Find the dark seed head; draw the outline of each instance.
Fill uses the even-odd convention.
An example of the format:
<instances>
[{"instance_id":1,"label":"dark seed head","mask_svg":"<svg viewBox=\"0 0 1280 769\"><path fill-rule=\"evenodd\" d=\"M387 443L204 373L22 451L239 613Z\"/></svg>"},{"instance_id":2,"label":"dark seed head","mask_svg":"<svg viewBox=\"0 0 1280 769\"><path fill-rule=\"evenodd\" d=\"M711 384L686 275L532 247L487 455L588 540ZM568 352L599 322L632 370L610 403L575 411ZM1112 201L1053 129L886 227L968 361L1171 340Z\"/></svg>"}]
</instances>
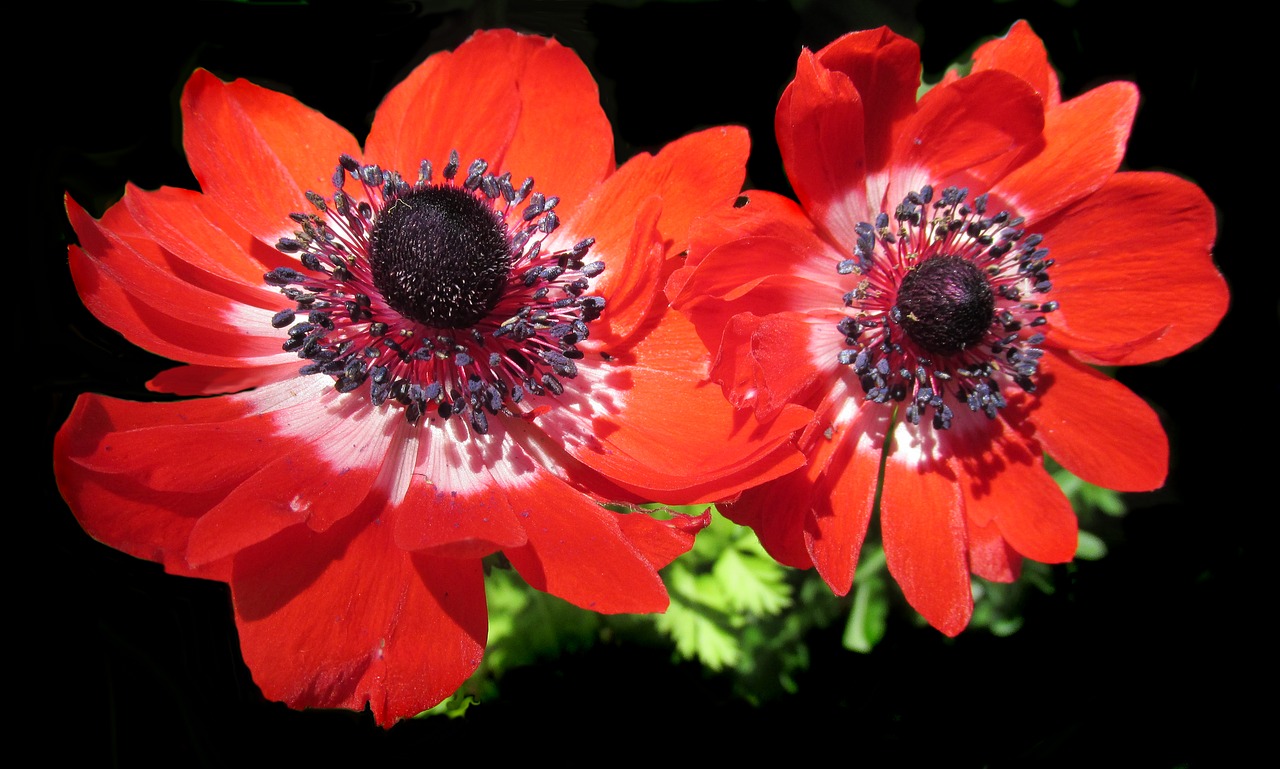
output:
<instances>
[{"instance_id":1,"label":"dark seed head","mask_svg":"<svg viewBox=\"0 0 1280 769\"><path fill-rule=\"evenodd\" d=\"M449 186L437 186L414 191L395 200L379 216L372 229L370 263L375 284L391 308L426 325L443 328L464 328L477 322L493 309L506 283L512 256L504 222L494 210L465 190Z\"/></svg>"},{"instance_id":2,"label":"dark seed head","mask_svg":"<svg viewBox=\"0 0 1280 769\"><path fill-rule=\"evenodd\" d=\"M992 323L995 306L994 294L984 274L969 260L959 256L943 255L928 259L904 276L898 293L896 309L901 309L901 324L910 338L928 351L941 354L955 354L975 345L982 340Z\"/></svg>"}]
</instances>

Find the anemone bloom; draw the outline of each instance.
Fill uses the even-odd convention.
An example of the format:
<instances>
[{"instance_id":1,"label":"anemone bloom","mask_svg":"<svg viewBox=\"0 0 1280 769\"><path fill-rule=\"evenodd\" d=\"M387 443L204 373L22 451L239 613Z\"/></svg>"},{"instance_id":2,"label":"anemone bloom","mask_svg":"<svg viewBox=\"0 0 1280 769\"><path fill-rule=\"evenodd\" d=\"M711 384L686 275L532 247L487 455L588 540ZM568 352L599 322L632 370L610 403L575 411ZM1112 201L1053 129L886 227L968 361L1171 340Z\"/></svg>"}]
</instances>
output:
<instances>
[{"instance_id":1,"label":"anemone bloom","mask_svg":"<svg viewBox=\"0 0 1280 769\"><path fill-rule=\"evenodd\" d=\"M87 533L114 548L161 563L172 573L229 582L243 654L263 694L296 707L370 708L384 726L431 707L453 692L479 664L487 635L482 558L499 551L531 585L598 612L661 612L669 600L656 570L687 549L707 517L612 513L601 501L692 503L732 496L751 483L791 471L804 462L788 435L809 417L801 410L766 426L742 418L705 380L706 351L686 320L655 299L694 218L732 200L742 184L748 140L741 129L708 129L615 169L611 132L590 75L575 54L551 40L500 31L476 34L454 52L433 55L389 94L378 110L363 149L347 131L281 93L196 71L181 97L185 149L202 191L129 189L98 221L68 199L68 213L81 243L69 250L77 290L97 317L143 348L185 363L148 383L154 391L207 398L143 404L84 394L56 438L55 465L60 489Z\"/></svg>"},{"instance_id":2,"label":"anemone bloom","mask_svg":"<svg viewBox=\"0 0 1280 769\"><path fill-rule=\"evenodd\" d=\"M851 33L816 53L805 50L776 110L776 136L799 203L757 191L738 209L715 214L694 230L688 262L667 284L674 305L692 319L713 352L713 374L731 400L767 420L792 403L809 406L816 414L799 439L808 467L747 493L724 510L730 518L754 528L768 551L785 564L816 568L837 595L850 591L860 550L876 503L888 568L913 606L935 627L952 636L965 627L972 612L971 573L999 582L1015 579L1023 557L1045 562L1068 561L1076 549L1077 520L1042 463L1046 453L1084 480L1117 490L1153 490L1164 483L1168 444L1157 415L1138 396L1092 367L1146 363L1177 353L1210 334L1228 305L1225 283L1210 260L1216 224L1212 205L1194 184L1164 173L1118 173L1139 96L1134 84L1113 82L1063 102L1042 42L1021 22L1006 37L981 46L964 78L952 73L916 101L921 71L917 45L884 29Z\"/></svg>"}]
</instances>

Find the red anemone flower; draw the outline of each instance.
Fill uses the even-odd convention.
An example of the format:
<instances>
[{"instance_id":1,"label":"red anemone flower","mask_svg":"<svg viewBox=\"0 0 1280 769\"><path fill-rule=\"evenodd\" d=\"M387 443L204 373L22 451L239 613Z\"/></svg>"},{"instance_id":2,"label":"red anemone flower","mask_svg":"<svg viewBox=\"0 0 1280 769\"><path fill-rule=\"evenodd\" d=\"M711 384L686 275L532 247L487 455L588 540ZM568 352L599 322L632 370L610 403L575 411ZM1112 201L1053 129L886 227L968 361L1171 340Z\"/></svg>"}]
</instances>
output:
<instances>
[{"instance_id":1,"label":"red anemone flower","mask_svg":"<svg viewBox=\"0 0 1280 769\"><path fill-rule=\"evenodd\" d=\"M1165 482L1168 440L1154 411L1122 385L1092 367L1145 363L1173 355L1207 336L1225 312L1228 290L1210 259L1216 224L1212 205L1194 184L1164 173L1118 173L1139 95L1132 83L1110 83L1063 102L1041 41L1021 22L1007 36L979 48L968 76L950 75L916 101L921 71L918 46L886 29L850 33L815 54L805 50L775 113L778 142L799 204L757 191L739 208L711 216L695 229L687 264L667 284L673 305L691 317L713 353L713 375L734 404L749 405L765 421L791 403L812 407L816 416L799 438L807 467L743 495L725 514L755 529L768 551L784 564L815 568L837 595L850 591L860 548L877 502L888 568L914 608L948 636L964 629L972 613L971 574L1002 582L1015 579L1023 557L1053 563L1073 557L1078 524L1067 501L1042 464L1046 454L1088 482L1125 491L1154 490Z\"/></svg>"},{"instance_id":2,"label":"red anemone flower","mask_svg":"<svg viewBox=\"0 0 1280 769\"><path fill-rule=\"evenodd\" d=\"M611 128L600 107L595 83L575 54L551 40L499 31L478 33L454 52L432 55L383 100L363 149L347 131L283 94L197 71L181 97L185 150L202 191L129 189L98 221L69 199L68 214L81 242L69 250L77 291L95 316L144 348L187 364L161 373L148 386L155 391L205 398L143 404L84 394L56 438L55 465L60 490L88 534L113 547L161 563L172 573L229 582L243 654L263 694L296 707L370 708L383 726L433 706L454 691L479 664L488 633L481 558L498 551L535 587L599 612L662 612L669 599L656 570L687 549L707 518L614 513L601 501L689 503L721 499L802 465L789 435L810 416L802 408L768 426L746 419L704 383L707 352L685 318L667 310L660 289L695 217L732 200L742 185L748 141L741 129L708 129L615 169Z\"/></svg>"}]
</instances>

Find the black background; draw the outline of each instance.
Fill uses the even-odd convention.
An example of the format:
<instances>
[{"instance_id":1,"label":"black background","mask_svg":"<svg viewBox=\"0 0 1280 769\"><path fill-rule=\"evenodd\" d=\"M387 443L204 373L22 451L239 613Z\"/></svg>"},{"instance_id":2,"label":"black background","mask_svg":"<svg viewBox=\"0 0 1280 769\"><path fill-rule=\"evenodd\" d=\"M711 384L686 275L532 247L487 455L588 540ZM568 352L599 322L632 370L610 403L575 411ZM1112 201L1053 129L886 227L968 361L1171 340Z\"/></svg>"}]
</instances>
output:
<instances>
[{"instance_id":1,"label":"black background","mask_svg":"<svg viewBox=\"0 0 1280 769\"><path fill-rule=\"evenodd\" d=\"M12 703L41 728L14 734L48 756L80 754L94 765L227 765L399 756L425 762L549 759L617 763L636 755L720 759L780 746L780 761L927 762L938 766L1074 765L1217 766L1244 750L1259 720L1244 693L1261 688L1268 699L1274 665L1263 665L1261 520L1275 513L1271 489L1263 489L1260 468L1274 472L1276 295L1270 231L1272 130L1261 125L1267 72L1254 69L1256 25L1209 13L1174 15L1167 6L1072 2L174 3L153 17L103 6L87 9L30 6L38 19L9 29L26 51L19 62L11 50L7 112L10 198L24 205L6 217L11 253L23 263L11 290L9 404L36 426L9 436L19 462L10 515ZM555 36L583 56L598 81L616 133L619 161L697 128L724 123L748 125L754 140L748 185L789 193L771 130L777 95L794 73L796 56L853 29L889 24L920 42L929 78L982 39L1027 18L1045 41L1068 98L1107 80L1135 80L1144 97L1132 135L1127 166L1173 170L1199 183L1217 204L1220 230L1215 259L1232 287L1232 310L1210 341L1171 361L1121 372L1120 378L1158 409L1174 445L1170 484L1160 492L1130 498L1132 513L1108 532L1112 554L1102 561L1055 568L1059 591L1032 605L1024 629L1008 639L968 632L954 641L895 619L881 647L864 657L841 650L838 628L810 638L810 671L800 678L800 692L753 708L732 695L725 680L657 649L608 646L509 674L499 696L463 718L406 723L384 733L367 714L296 712L261 698L240 658L226 586L164 575L159 565L134 560L87 538L55 491L48 459L53 434L84 390L147 397L141 383L167 365L128 344L79 306L66 266L66 244L74 239L60 202L64 190L97 215L122 192L124 183L195 187L181 150L177 98L188 74L199 65L225 78L246 77L293 94L363 137L381 96L429 53L456 46L475 28L506 26ZM1245 239L1265 244L1246 273ZM38 451L15 436L39 436Z\"/></svg>"}]
</instances>

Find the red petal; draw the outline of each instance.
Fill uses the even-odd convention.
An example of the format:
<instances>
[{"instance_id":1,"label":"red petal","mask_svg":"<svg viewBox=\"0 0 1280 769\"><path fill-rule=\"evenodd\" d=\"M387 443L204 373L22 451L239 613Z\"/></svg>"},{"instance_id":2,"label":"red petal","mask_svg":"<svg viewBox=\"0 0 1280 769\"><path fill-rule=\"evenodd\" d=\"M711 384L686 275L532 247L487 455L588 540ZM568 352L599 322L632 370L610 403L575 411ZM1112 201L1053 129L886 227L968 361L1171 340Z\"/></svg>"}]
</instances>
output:
<instances>
[{"instance_id":1,"label":"red petal","mask_svg":"<svg viewBox=\"0 0 1280 769\"><path fill-rule=\"evenodd\" d=\"M611 347L625 344L647 318L661 292L660 283L664 260L664 251L658 227L662 204L659 198L653 196L632 202L632 207L622 209L586 204L582 221L575 222L575 227L583 227L582 232L594 232L596 239L589 258L604 260L607 269L593 283L591 293L606 297L608 304L599 324L593 327L592 336Z\"/></svg>"},{"instance_id":2,"label":"red petal","mask_svg":"<svg viewBox=\"0 0 1280 769\"><path fill-rule=\"evenodd\" d=\"M271 454L279 456L241 483L203 516L192 530L187 560L195 565L224 558L265 540L288 527L305 522L314 530L323 530L354 511L368 495L378 475L386 448L383 442L367 447L363 464L335 467L313 452L313 447L284 436L278 440ZM321 439L327 441L347 441L350 434L359 432L343 423Z\"/></svg>"},{"instance_id":3,"label":"red petal","mask_svg":"<svg viewBox=\"0 0 1280 769\"><path fill-rule=\"evenodd\" d=\"M831 287L836 264L844 257L817 234L811 221L795 203L772 193L752 192L746 205L714 213L700 220L694 228L685 268L674 271L665 289L673 306L692 320L702 341L717 358L746 358L746 354L724 349L722 335L734 316L746 313L763 317L774 312L837 306L838 297ZM738 335L736 339L745 340L750 336Z\"/></svg>"},{"instance_id":4,"label":"red petal","mask_svg":"<svg viewBox=\"0 0 1280 769\"><path fill-rule=\"evenodd\" d=\"M392 521L378 516L411 514L402 508L390 512L372 500L370 505L321 534L299 525L236 557L231 585L243 655L264 695L298 708L315 707L361 709L368 703L377 722L385 727L435 705L454 692L479 665L488 632L481 561L437 558L402 551L393 544Z\"/></svg>"},{"instance_id":5,"label":"red petal","mask_svg":"<svg viewBox=\"0 0 1280 769\"><path fill-rule=\"evenodd\" d=\"M477 32L454 51L432 55L389 93L378 109L366 146L366 157L385 168L398 169L407 177L415 175L422 159L430 160L440 170L454 149L460 153L464 166L479 157L487 160L493 173L511 172L516 186L531 175L545 196L560 196L570 212L592 184L604 178L613 167L612 132L599 106L596 88L576 55L545 38L498 30Z\"/></svg>"},{"instance_id":6,"label":"red petal","mask_svg":"<svg viewBox=\"0 0 1280 769\"><path fill-rule=\"evenodd\" d=\"M186 396L203 396L233 393L264 386L297 376L300 366L296 360L287 363L247 368L228 368L188 365L175 367L161 372L146 384L147 390Z\"/></svg>"},{"instance_id":7,"label":"red petal","mask_svg":"<svg viewBox=\"0 0 1280 769\"><path fill-rule=\"evenodd\" d=\"M605 613L640 612L661 612L669 605L667 593L654 567L623 534L615 515L551 475L540 474L536 484L515 492L521 499L512 505L520 509L529 541L525 547L504 550L513 565L532 587L555 595L583 608Z\"/></svg>"},{"instance_id":8,"label":"red petal","mask_svg":"<svg viewBox=\"0 0 1280 769\"><path fill-rule=\"evenodd\" d=\"M1025 81L1005 72L985 71L968 76L946 86L933 88L921 98L916 113L897 136L894 154L897 177L893 179L888 202L894 205L909 191L925 183L935 183L1002 156L1012 158L1023 148L1040 140L1045 118L1039 97ZM918 168L927 178L916 179L908 172Z\"/></svg>"},{"instance_id":9,"label":"red petal","mask_svg":"<svg viewBox=\"0 0 1280 769\"><path fill-rule=\"evenodd\" d=\"M278 291L264 284L263 274L279 266L298 267L298 261L259 241L204 195L193 191L171 188L145 191L129 185L122 201L138 224L141 236L159 244L166 259L156 266L174 273L179 280L241 302L265 308L278 308L282 302Z\"/></svg>"},{"instance_id":10,"label":"red petal","mask_svg":"<svg viewBox=\"0 0 1280 769\"><path fill-rule=\"evenodd\" d=\"M144 404L82 394L54 441L54 465L59 489L86 532L98 540L131 555L162 563L170 573L225 580L229 574L227 563L194 570L185 561L191 528L218 498L184 489L161 491L147 483L144 475L121 472L108 461L118 436L165 424L237 419L245 414L243 405L227 398L164 404ZM230 471L224 485L237 482L234 473ZM94 464L102 464L102 470L92 469ZM183 451L169 456L184 456Z\"/></svg>"},{"instance_id":11,"label":"red petal","mask_svg":"<svg viewBox=\"0 0 1280 769\"><path fill-rule=\"evenodd\" d=\"M501 549L523 546L527 540L523 520L532 505L546 504L524 489L540 485L537 479L547 473L521 448L504 439L501 426L493 423L489 437L464 453L457 444L442 445L436 436L429 437L423 451L432 454L429 464L418 464L423 477L412 480L401 507L414 513L398 517L396 524L396 544L407 550L430 549L434 555L479 558ZM471 477L457 484L433 470L443 464L460 469ZM474 454L481 446L490 447L479 461L483 468L477 471L469 469L477 460Z\"/></svg>"},{"instance_id":12,"label":"red petal","mask_svg":"<svg viewBox=\"0 0 1280 769\"><path fill-rule=\"evenodd\" d=\"M257 325L247 322L248 328L238 328L243 319L252 317L255 309L228 298L196 287L162 266L172 258L142 234L124 206L113 206L102 221L95 220L68 198L68 214L84 248L70 247L69 260L73 279L87 308L103 321L140 346L158 354L184 361L217 366L253 365L253 359L280 357L279 336L271 333L267 311L258 309L264 319Z\"/></svg>"},{"instance_id":13,"label":"red petal","mask_svg":"<svg viewBox=\"0 0 1280 769\"><path fill-rule=\"evenodd\" d=\"M506 46L505 52L486 54L499 57L514 75L519 96L519 118L514 135L502 161L503 169L512 171L517 183L530 174L535 177L537 188L546 194L561 197L560 216L569 221L590 189L614 170L613 131L600 105L597 86L587 68L573 51L550 39L521 35L515 36L504 30L479 33L461 47L466 47L483 35L497 36ZM480 74L482 78L491 77L494 68L489 67ZM461 102L470 102L469 93ZM509 111L517 105L505 105Z\"/></svg>"},{"instance_id":14,"label":"red petal","mask_svg":"<svg viewBox=\"0 0 1280 769\"><path fill-rule=\"evenodd\" d=\"M358 143L346 130L290 97L241 80L226 84L205 70L197 70L188 81L181 100L184 126L184 146L193 171L203 191L253 235L270 246L294 229L288 213L313 210L303 195L308 189L323 193L332 189L331 179L340 154L361 155Z\"/></svg>"},{"instance_id":15,"label":"red petal","mask_svg":"<svg viewBox=\"0 0 1280 769\"><path fill-rule=\"evenodd\" d=\"M737 500L719 506L719 510L731 521L751 528L768 554L781 564L801 569L810 568L813 564L805 539L805 527L814 496L820 491L804 471L799 469L762 485L745 490Z\"/></svg>"},{"instance_id":16,"label":"red petal","mask_svg":"<svg viewBox=\"0 0 1280 769\"><path fill-rule=\"evenodd\" d=\"M1073 557L1077 544L1077 521L1069 502L1044 467L1039 448L1032 437L1020 435L1002 419L994 420L969 412L957 414L946 444L953 451L952 464L960 471L966 516L973 524L982 527L994 522L1006 542L1023 556L1047 563L1065 562ZM1016 410L1006 416L1017 418L1020 413Z\"/></svg>"},{"instance_id":17,"label":"red petal","mask_svg":"<svg viewBox=\"0 0 1280 769\"><path fill-rule=\"evenodd\" d=\"M579 460L624 488L666 504L691 504L727 499L747 487L791 471L804 460L790 445L791 434L809 421L809 411L798 407L785 408L773 421L764 426L748 413L736 410L703 375L705 353L687 320L669 311L629 355L592 372L591 392L595 400L558 408L539 418L539 424L549 435L582 435L594 438L570 443L567 449ZM607 393L617 393L616 400L605 399Z\"/></svg>"},{"instance_id":18,"label":"red petal","mask_svg":"<svg viewBox=\"0 0 1280 769\"><path fill-rule=\"evenodd\" d=\"M609 298L603 320L609 327L608 335L597 335L612 345L622 344L642 324L660 293L665 258L687 249L691 220L706 213L728 209L727 201L741 188L748 145L746 132L737 128L717 128L687 136L664 147L655 157L643 154L632 159L593 192L578 212L566 221L558 235L564 248L588 236L596 239L590 255L605 261L606 271L594 281L593 291Z\"/></svg>"},{"instance_id":19,"label":"red petal","mask_svg":"<svg viewBox=\"0 0 1280 769\"><path fill-rule=\"evenodd\" d=\"M1052 295L1062 306L1050 317L1053 342L1111 364L1136 364L1168 357L1205 338L1218 325L1228 306L1228 286L1210 259L1216 229L1213 206L1196 185L1163 173L1124 173L1114 176L1100 190L1060 214L1044 233L1057 262L1051 272L1054 284ZM1109 351L1143 339L1136 349Z\"/></svg>"},{"instance_id":20,"label":"red petal","mask_svg":"<svg viewBox=\"0 0 1280 769\"><path fill-rule=\"evenodd\" d=\"M815 567L836 595L845 595L851 589L860 552L876 500L884 438L889 426L889 410L874 404L858 409L853 419L832 427L830 438L814 430L815 449L809 452L809 465L803 472L811 476L820 471L822 493L815 496L806 524L805 541Z\"/></svg>"},{"instance_id":21,"label":"red petal","mask_svg":"<svg viewBox=\"0 0 1280 769\"><path fill-rule=\"evenodd\" d=\"M1043 359L1035 400L1028 399L1029 416L1036 428L1035 436L1047 453L1074 474L1093 484L1123 491L1150 491L1163 485L1168 467L1168 443L1159 419L1147 404L1121 384L1062 354L1052 351Z\"/></svg>"},{"instance_id":22,"label":"red petal","mask_svg":"<svg viewBox=\"0 0 1280 769\"><path fill-rule=\"evenodd\" d=\"M984 44L977 49L972 58L972 71L1003 70L1015 75L1028 82L1039 94L1047 110L1060 102L1057 76L1049 64L1046 51L1042 41L1032 30L1028 23L1020 20L1014 23L1007 35Z\"/></svg>"},{"instance_id":23,"label":"red petal","mask_svg":"<svg viewBox=\"0 0 1280 769\"><path fill-rule=\"evenodd\" d=\"M1044 119L1044 146L1033 157L1021 159L1019 166L998 182L992 193L1002 197L1034 227L1038 220L1095 191L1114 174L1123 158L1138 99L1137 88L1130 83L1114 82L1096 88L1049 111Z\"/></svg>"},{"instance_id":24,"label":"red petal","mask_svg":"<svg viewBox=\"0 0 1280 769\"><path fill-rule=\"evenodd\" d=\"M827 360L811 360L809 351L832 337L832 330L843 316L834 311L809 314L779 312L760 319L752 315L735 315L724 333L720 356L711 369L711 378L722 383L730 400L740 407L747 403L744 393L755 394L752 400L757 418L763 422L771 421L788 403L806 403L814 387L836 375L838 366L835 355L829 355Z\"/></svg>"},{"instance_id":25,"label":"red petal","mask_svg":"<svg viewBox=\"0 0 1280 769\"><path fill-rule=\"evenodd\" d=\"M900 423L895 430L894 445L886 463L881 504L881 525L888 569L902 589L909 603L934 627L950 637L958 634L968 623L973 607L969 573L962 494L955 471L943 457L944 451L936 443L944 438L934 431Z\"/></svg>"},{"instance_id":26,"label":"red petal","mask_svg":"<svg viewBox=\"0 0 1280 769\"><path fill-rule=\"evenodd\" d=\"M1018 553L1006 543L996 525L979 526L972 517L967 517L967 530L970 568L975 575L994 582L1011 583L1017 579L1020 574L1022 560Z\"/></svg>"},{"instance_id":27,"label":"red petal","mask_svg":"<svg viewBox=\"0 0 1280 769\"><path fill-rule=\"evenodd\" d=\"M855 226L867 217L864 178L867 172L864 144L864 106L857 90L845 74L828 70L807 50L803 50L799 60L796 77L783 94L775 118L775 128L788 176L800 202L836 241L852 242L856 239Z\"/></svg>"},{"instance_id":28,"label":"red petal","mask_svg":"<svg viewBox=\"0 0 1280 769\"><path fill-rule=\"evenodd\" d=\"M662 198L661 214L658 224L666 255L670 256L687 249L691 224L699 217L728 210L728 203L741 190L749 147L749 136L743 128L731 126L708 129L685 136L666 145L655 155L641 153L630 159L611 177L591 193L588 201L577 214L567 218L565 226L578 239L593 235L599 242L612 225L618 233L626 232L625 224L650 196L656 195Z\"/></svg>"},{"instance_id":29,"label":"red petal","mask_svg":"<svg viewBox=\"0 0 1280 769\"><path fill-rule=\"evenodd\" d=\"M712 521L709 507L699 516L676 514L669 520L659 520L643 512L620 514L615 518L626 539L642 553L648 562L656 569L661 569L693 546L695 536Z\"/></svg>"},{"instance_id":30,"label":"red petal","mask_svg":"<svg viewBox=\"0 0 1280 769\"><path fill-rule=\"evenodd\" d=\"M921 68L919 50L914 42L896 34L885 26L877 29L847 34L819 51L816 58L825 68L845 74L856 89L862 102L864 126L861 147L865 151L866 167L871 172L886 169L890 162L893 139L902 125L916 110L916 94L920 84ZM836 148L841 153L851 148Z\"/></svg>"}]
</instances>

